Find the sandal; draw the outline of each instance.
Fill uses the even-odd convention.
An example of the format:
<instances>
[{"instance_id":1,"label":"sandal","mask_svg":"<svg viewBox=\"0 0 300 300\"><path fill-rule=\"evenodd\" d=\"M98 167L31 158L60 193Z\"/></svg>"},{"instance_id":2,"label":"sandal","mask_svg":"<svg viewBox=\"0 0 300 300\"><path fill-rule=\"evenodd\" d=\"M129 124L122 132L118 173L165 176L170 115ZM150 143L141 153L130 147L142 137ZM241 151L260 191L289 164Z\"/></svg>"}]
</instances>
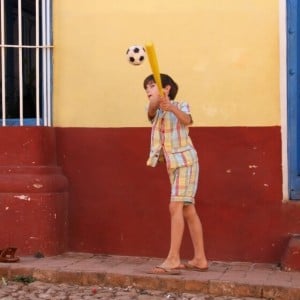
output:
<instances>
[{"instance_id":1,"label":"sandal","mask_svg":"<svg viewBox=\"0 0 300 300\"><path fill-rule=\"evenodd\" d=\"M200 272L204 272L208 271L208 267L201 267L203 268L190 264L191 263L187 263L186 265L185 263L186 270L196 271Z\"/></svg>"},{"instance_id":2,"label":"sandal","mask_svg":"<svg viewBox=\"0 0 300 300\"><path fill-rule=\"evenodd\" d=\"M147 272L148 274L159 275L181 275L180 268L167 268L160 266L156 266L155 268Z\"/></svg>"},{"instance_id":3,"label":"sandal","mask_svg":"<svg viewBox=\"0 0 300 300\"><path fill-rule=\"evenodd\" d=\"M10 247L0 250L0 262L9 263L13 262L17 262L21 259L20 258L15 256L15 251L16 253L17 248L13 247Z\"/></svg>"}]
</instances>

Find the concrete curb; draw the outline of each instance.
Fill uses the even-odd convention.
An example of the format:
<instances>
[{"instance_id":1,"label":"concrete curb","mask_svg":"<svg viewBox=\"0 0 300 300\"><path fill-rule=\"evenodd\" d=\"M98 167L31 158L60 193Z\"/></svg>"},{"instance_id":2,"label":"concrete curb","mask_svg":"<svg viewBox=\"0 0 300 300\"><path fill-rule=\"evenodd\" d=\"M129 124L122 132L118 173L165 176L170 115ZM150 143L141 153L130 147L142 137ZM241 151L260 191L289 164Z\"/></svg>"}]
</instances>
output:
<instances>
[{"instance_id":1,"label":"concrete curb","mask_svg":"<svg viewBox=\"0 0 300 300\"><path fill-rule=\"evenodd\" d=\"M17 275L31 276L40 281L54 283L64 283L84 285L100 285L126 287L130 286L141 289L148 289L175 292L199 293L210 294L216 296L251 297L279 300L293 300L300 299L300 284L295 281L286 280L292 276L300 281L300 273L289 273L275 270L272 274L277 281L271 280L267 281L262 278L263 274L271 274L264 270L252 268L251 271L247 271L248 277L241 277L240 272L233 268L224 273L221 269L218 274L216 270L201 273L197 272L185 271L180 276L168 275L160 276L144 273L140 266L145 267L145 260L142 259L143 264L133 264L134 259L126 260L126 257L111 257L102 260L98 255L99 263L104 266L102 270L96 270L99 266L91 267L96 257L78 258L72 256L72 260L62 256L61 259L57 258L37 259L28 260L23 263L13 264L8 264L0 263L0 276L4 277L8 280L13 280ZM148 263L154 260L148 258ZM149 268L153 263L147 265ZM92 264L90 259L93 259Z\"/></svg>"}]
</instances>

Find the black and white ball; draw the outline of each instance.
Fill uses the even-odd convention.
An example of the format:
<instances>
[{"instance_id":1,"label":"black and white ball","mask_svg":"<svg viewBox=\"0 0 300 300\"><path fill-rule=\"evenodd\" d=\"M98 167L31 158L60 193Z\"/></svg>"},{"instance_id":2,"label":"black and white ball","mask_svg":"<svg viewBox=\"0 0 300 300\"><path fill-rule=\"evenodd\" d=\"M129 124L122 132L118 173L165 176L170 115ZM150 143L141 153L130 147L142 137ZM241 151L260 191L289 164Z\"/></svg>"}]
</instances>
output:
<instances>
[{"instance_id":1,"label":"black and white ball","mask_svg":"<svg viewBox=\"0 0 300 300\"><path fill-rule=\"evenodd\" d=\"M133 45L128 48L126 54L128 62L133 65L141 65L144 61L146 57L146 52L144 47L139 45Z\"/></svg>"}]
</instances>

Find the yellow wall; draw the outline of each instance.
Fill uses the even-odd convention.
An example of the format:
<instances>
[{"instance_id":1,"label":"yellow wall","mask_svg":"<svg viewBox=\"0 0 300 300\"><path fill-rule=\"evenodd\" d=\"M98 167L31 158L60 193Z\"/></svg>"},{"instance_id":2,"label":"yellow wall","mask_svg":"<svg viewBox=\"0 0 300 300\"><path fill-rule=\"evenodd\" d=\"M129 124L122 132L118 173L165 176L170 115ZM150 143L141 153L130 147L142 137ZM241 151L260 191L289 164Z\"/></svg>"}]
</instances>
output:
<instances>
[{"instance_id":1,"label":"yellow wall","mask_svg":"<svg viewBox=\"0 0 300 300\"><path fill-rule=\"evenodd\" d=\"M191 105L195 126L267 126L280 124L279 93L279 72L278 1L274 0L128 0L113 0L109 1L97 0L54 0L53 14L54 30L54 125L65 127L121 127L148 126L145 115L146 98L142 86L143 79L151 72L147 60L143 65L135 67L126 62L125 52L128 46L153 41L156 47L161 72L168 73L179 83L180 89L177 98L187 100Z\"/></svg>"}]
</instances>

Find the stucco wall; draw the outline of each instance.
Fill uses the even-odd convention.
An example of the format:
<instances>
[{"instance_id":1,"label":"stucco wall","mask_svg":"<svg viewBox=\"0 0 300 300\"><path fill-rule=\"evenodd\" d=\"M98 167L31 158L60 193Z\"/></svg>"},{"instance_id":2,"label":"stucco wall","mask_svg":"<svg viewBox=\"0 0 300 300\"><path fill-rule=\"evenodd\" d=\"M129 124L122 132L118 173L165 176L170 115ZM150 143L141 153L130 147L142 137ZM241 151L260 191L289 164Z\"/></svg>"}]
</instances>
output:
<instances>
[{"instance_id":1,"label":"stucco wall","mask_svg":"<svg viewBox=\"0 0 300 300\"><path fill-rule=\"evenodd\" d=\"M178 98L187 100L192 107L195 126L267 126L280 124L279 91L278 1L270 0L220 0L216 1L208 0L199 1L195 0L155 0L151 1L139 0L116 0L112 1L94 0L81 1L77 0L54 0L53 20L54 24L54 125L61 127L128 127L149 126L144 117L144 107L147 101L142 86L142 81L150 72L148 61L139 67L133 67L126 62L125 52L131 44L144 44L150 40L155 44L161 71L172 75L180 85Z\"/></svg>"},{"instance_id":2,"label":"stucco wall","mask_svg":"<svg viewBox=\"0 0 300 300\"><path fill-rule=\"evenodd\" d=\"M196 206L203 222L208 259L278 262L286 245L289 234L299 232L300 205L282 202L282 151L279 88L279 20L278 1L272 0L172 0L155 0L151 1L125 0L104 1L96 0L54 0L54 125L56 129L58 161L69 181L69 250L135 255L166 256L169 244L169 220L168 216L169 184L164 164L154 169L146 167L150 130L145 111L146 99L142 86L143 79L151 72L147 62L136 68L126 62L125 52L130 45L154 42L162 72L171 74L181 87L177 98L190 102L194 121L191 136L198 151L201 169L199 191L196 198ZM192 248L186 235L182 251L183 257L191 257Z\"/></svg>"}]
</instances>

